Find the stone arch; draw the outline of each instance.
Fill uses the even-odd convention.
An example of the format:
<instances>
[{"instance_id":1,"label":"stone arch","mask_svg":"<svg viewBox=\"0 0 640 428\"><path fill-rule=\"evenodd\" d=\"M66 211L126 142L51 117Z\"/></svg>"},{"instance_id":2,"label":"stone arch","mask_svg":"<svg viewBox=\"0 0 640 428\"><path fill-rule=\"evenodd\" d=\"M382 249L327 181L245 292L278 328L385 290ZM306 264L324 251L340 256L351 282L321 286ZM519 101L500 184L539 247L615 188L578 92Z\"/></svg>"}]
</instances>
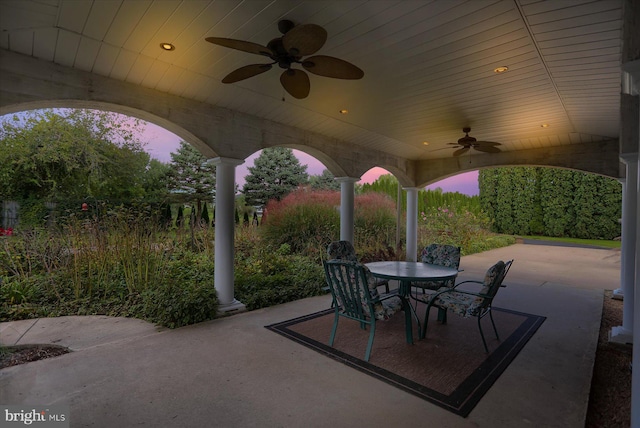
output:
<instances>
[{"instance_id":1,"label":"stone arch","mask_svg":"<svg viewBox=\"0 0 640 428\"><path fill-rule=\"evenodd\" d=\"M0 107L0 115L15 113L32 110L45 109L65 108L97 110L113 112L127 116L134 117L159 126L173 133L189 144L193 146L208 158L213 158L218 156L213 150L199 138L186 129L175 123L147 111L115 103L105 102L66 99L62 100L47 100L18 103Z\"/></svg>"},{"instance_id":2,"label":"stone arch","mask_svg":"<svg viewBox=\"0 0 640 428\"><path fill-rule=\"evenodd\" d=\"M344 168L327 154L321 150L317 148L301 144L288 143L290 144L281 144L280 147L285 147L297 150L305 153L312 156L320 162L336 177L342 177L347 175Z\"/></svg>"},{"instance_id":3,"label":"stone arch","mask_svg":"<svg viewBox=\"0 0 640 428\"><path fill-rule=\"evenodd\" d=\"M575 145L560 146L494 154L479 155L464 157L455 157L433 160L425 160L417 162L415 178L419 188L443 178L460 173L483 168L518 166L539 166L564 168L593 173L613 178L619 178L623 176L621 165L619 159L618 140L609 140L601 142Z\"/></svg>"}]
</instances>

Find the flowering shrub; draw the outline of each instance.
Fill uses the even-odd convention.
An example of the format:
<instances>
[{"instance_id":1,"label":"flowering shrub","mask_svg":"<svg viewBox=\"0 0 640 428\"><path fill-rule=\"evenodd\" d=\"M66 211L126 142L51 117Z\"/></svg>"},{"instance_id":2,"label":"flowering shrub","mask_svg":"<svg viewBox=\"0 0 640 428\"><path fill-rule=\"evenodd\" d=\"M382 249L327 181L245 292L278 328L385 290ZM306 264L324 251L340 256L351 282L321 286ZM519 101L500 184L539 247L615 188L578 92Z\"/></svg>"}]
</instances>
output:
<instances>
[{"instance_id":1,"label":"flowering shrub","mask_svg":"<svg viewBox=\"0 0 640 428\"><path fill-rule=\"evenodd\" d=\"M331 191L312 191L305 189L300 189L291 193L280 201L273 200L268 203L266 209L268 216L266 221L263 216L262 236L267 244L276 248L286 243L291 247L291 252L316 257L321 257L329 242L333 241L339 234L340 216L339 212L340 198L339 192Z\"/></svg>"},{"instance_id":2,"label":"flowering shrub","mask_svg":"<svg viewBox=\"0 0 640 428\"><path fill-rule=\"evenodd\" d=\"M300 254L320 260L326 256L326 248L329 243L338 239L340 232L340 193L335 191L312 191L308 189L300 189L291 193L280 201L271 201L267 206L268 220L263 221L262 235L268 245L276 247L286 244L290 246L292 253ZM375 254L383 254L387 257L388 249L395 240L395 202L389 197L380 193L365 193L355 197L354 219L355 227L355 240L358 244L359 254L366 262L375 259Z\"/></svg>"},{"instance_id":3,"label":"flowering shrub","mask_svg":"<svg viewBox=\"0 0 640 428\"><path fill-rule=\"evenodd\" d=\"M487 217L481 213L477 214L465 209L458 209L446 206L430 210L426 212L421 212L419 217L420 223L420 227L419 236L420 240L419 249L433 242L460 246L463 254L469 254L473 252L472 247L474 242L483 240L492 235L489 231L490 227L490 222Z\"/></svg>"},{"instance_id":4,"label":"flowering shrub","mask_svg":"<svg viewBox=\"0 0 640 428\"><path fill-rule=\"evenodd\" d=\"M9 236L13 235L13 228L4 228L0 227L0 236Z\"/></svg>"}]
</instances>

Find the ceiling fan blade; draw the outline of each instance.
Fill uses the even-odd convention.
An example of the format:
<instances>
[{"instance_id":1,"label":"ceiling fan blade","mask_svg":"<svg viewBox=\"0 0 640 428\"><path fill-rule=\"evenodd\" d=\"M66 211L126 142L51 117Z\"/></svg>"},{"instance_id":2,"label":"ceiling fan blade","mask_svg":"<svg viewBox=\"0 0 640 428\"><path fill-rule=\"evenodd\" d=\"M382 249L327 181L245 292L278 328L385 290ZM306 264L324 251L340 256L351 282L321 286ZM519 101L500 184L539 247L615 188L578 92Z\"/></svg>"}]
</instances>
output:
<instances>
[{"instance_id":1,"label":"ceiling fan blade","mask_svg":"<svg viewBox=\"0 0 640 428\"><path fill-rule=\"evenodd\" d=\"M270 49L264 46L251 42L234 39L214 37L206 37L205 40L211 43L225 47L234 49L250 53L271 57L273 54Z\"/></svg>"},{"instance_id":2,"label":"ceiling fan blade","mask_svg":"<svg viewBox=\"0 0 640 428\"><path fill-rule=\"evenodd\" d=\"M265 72L272 68L272 64L252 64L237 69L228 74L222 81L224 83L233 83L255 76Z\"/></svg>"},{"instance_id":3,"label":"ceiling fan blade","mask_svg":"<svg viewBox=\"0 0 640 428\"><path fill-rule=\"evenodd\" d=\"M452 155L456 157L459 156L465 153L469 150L469 147L463 147L463 148L456 150Z\"/></svg>"},{"instance_id":4,"label":"ceiling fan blade","mask_svg":"<svg viewBox=\"0 0 640 428\"><path fill-rule=\"evenodd\" d=\"M288 31L282 38L283 45L289 54L299 57L309 55L315 53L325 44L327 37L327 33L325 29L315 24L306 24L297 26Z\"/></svg>"},{"instance_id":5,"label":"ceiling fan blade","mask_svg":"<svg viewBox=\"0 0 640 428\"><path fill-rule=\"evenodd\" d=\"M493 146L497 146L501 145L501 143L488 141L477 141L473 144L476 145Z\"/></svg>"},{"instance_id":6,"label":"ceiling fan blade","mask_svg":"<svg viewBox=\"0 0 640 428\"><path fill-rule=\"evenodd\" d=\"M309 58L302 62L302 66L308 71L317 75L334 78L343 79L359 79L363 77L364 73L361 69L346 61L333 57L321 55L317 55Z\"/></svg>"},{"instance_id":7,"label":"ceiling fan blade","mask_svg":"<svg viewBox=\"0 0 640 428\"><path fill-rule=\"evenodd\" d=\"M498 153L502 151L496 147L487 145L481 145L479 146L474 146L474 149L478 151L489 153Z\"/></svg>"},{"instance_id":8,"label":"ceiling fan blade","mask_svg":"<svg viewBox=\"0 0 640 428\"><path fill-rule=\"evenodd\" d=\"M280 81L285 90L292 96L295 98L300 99L306 98L309 94L310 90L310 83L308 75L303 70L289 69L283 72L280 77Z\"/></svg>"}]
</instances>

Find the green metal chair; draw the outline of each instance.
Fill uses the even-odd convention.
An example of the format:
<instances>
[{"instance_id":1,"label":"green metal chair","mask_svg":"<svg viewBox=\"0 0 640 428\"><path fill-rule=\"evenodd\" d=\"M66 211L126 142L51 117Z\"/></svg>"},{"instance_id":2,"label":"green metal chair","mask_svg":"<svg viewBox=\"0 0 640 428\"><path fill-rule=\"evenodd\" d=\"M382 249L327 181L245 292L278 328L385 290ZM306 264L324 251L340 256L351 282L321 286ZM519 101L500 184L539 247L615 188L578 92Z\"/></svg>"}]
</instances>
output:
<instances>
[{"instance_id":1,"label":"green metal chair","mask_svg":"<svg viewBox=\"0 0 640 428\"><path fill-rule=\"evenodd\" d=\"M478 326L485 350L488 354L488 349L481 325L481 319L488 314L490 318L497 339L500 340L495 323L492 316L491 308L492 302L500 287L504 287L503 282L514 260L505 262L499 261L488 270L483 281L468 280L456 284L455 288L443 287L438 290L430 299L426 309L425 318L421 333L421 338L425 338L429 318L429 314L431 307L436 307L440 310L438 319L444 324L447 320L447 311L450 310L457 315L467 318L472 316L477 318ZM480 284L484 287L478 292L464 291L458 291L457 288L463 284Z\"/></svg>"},{"instance_id":2,"label":"green metal chair","mask_svg":"<svg viewBox=\"0 0 640 428\"><path fill-rule=\"evenodd\" d=\"M370 328L370 333L365 355L365 361L369 361L375 334L376 321L386 320L401 309L405 312L405 321L407 341L413 343L411 328L411 311L408 301L393 293L380 295L373 281L373 277L367 267L355 261L330 260L323 262L327 283L331 291L335 313L334 321L329 341L329 346L333 346L339 319L343 317L359 322L362 329Z\"/></svg>"},{"instance_id":3,"label":"green metal chair","mask_svg":"<svg viewBox=\"0 0 640 428\"><path fill-rule=\"evenodd\" d=\"M421 261L425 263L459 269L461 257L461 247L452 245L432 243L423 249L421 256ZM445 280L417 281L411 282L411 296L414 300L428 303L431 296L430 294L425 294L425 290L431 290L436 291L443 287L453 288L455 285L455 278Z\"/></svg>"},{"instance_id":4,"label":"green metal chair","mask_svg":"<svg viewBox=\"0 0 640 428\"><path fill-rule=\"evenodd\" d=\"M351 242L344 240L334 241L329 244L327 248L328 259L331 260L335 259L359 262L354 248ZM383 286L385 287L385 293L390 293L388 280L374 277L376 287Z\"/></svg>"}]
</instances>

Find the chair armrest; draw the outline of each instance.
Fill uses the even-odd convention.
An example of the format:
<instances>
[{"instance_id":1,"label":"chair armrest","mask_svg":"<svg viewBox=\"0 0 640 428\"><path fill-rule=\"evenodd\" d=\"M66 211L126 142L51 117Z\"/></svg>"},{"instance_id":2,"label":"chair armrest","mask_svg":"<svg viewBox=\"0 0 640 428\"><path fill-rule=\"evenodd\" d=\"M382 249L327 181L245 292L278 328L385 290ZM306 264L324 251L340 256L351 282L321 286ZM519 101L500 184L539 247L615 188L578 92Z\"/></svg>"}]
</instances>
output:
<instances>
[{"instance_id":1,"label":"chair armrest","mask_svg":"<svg viewBox=\"0 0 640 428\"><path fill-rule=\"evenodd\" d=\"M397 289L384 294L379 294L374 298L372 300L373 303L377 303L390 298L399 296L399 290Z\"/></svg>"},{"instance_id":2,"label":"chair armrest","mask_svg":"<svg viewBox=\"0 0 640 428\"><path fill-rule=\"evenodd\" d=\"M475 280L466 280L454 285L454 289L458 287L459 285L467 283L471 283L480 285L484 285L484 282Z\"/></svg>"},{"instance_id":3,"label":"chair armrest","mask_svg":"<svg viewBox=\"0 0 640 428\"><path fill-rule=\"evenodd\" d=\"M448 289L439 291L432 296L430 300L432 302L440 295L446 293L454 292L462 294L472 295L478 297L487 298L491 297L489 296L481 293L477 293L466 291L461 291L457 290L454 288L450 288ZM464 281L467 282L478 282L476 281Z\"/></svg>"}]
</instances>

